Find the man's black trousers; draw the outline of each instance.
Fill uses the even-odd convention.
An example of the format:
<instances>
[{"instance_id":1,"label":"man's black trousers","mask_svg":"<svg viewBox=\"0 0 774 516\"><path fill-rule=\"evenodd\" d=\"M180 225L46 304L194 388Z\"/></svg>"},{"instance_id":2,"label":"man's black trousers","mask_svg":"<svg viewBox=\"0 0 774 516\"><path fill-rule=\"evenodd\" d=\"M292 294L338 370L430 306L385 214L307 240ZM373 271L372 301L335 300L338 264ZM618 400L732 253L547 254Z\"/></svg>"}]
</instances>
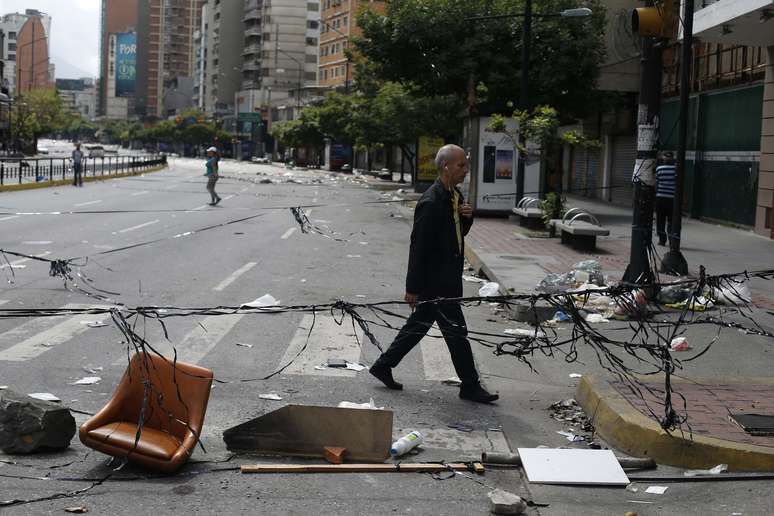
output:
<instances>
[{"instance_id":1,"label":"man's black trousers","mask_svg":"<svg viewBox=\"0 0 774 516\"><path fill-rule=\"evenodd\" d=\"M665 244L668 235L671 242L672 236L672 215L674 202L673 198L657 197L656 200L656 228L660 243Z\"/></svg>"},{"instance_id":2,"label":"man's black trousers","mask_svg":"<svg viewBox=\"0 0 774 516\"><path fill-rule=\"evenodd\" d=\"M446 342L454 366L458 376L462 382L463 387L475 386L480 382L475 366L471 347L467 337L467 327L461 307L456 303L425 303L418 305L396 337L387 351L382 354L374 365L378 367L385 367L394 368L419 342L426 334L434 322L437 322Z\"/></svg>"},{"instance_id":3,"label":"man's black trousers","mask_svg":"<svg viewBox=\"0 0 774 516\"><path fill-rule=\"evenodd\" d=\"M75 186L82 185L83 181L82 176L82 165L76 163L73 167L73 171L74 175L73 184Z\"/></svg>"}]
</instances>

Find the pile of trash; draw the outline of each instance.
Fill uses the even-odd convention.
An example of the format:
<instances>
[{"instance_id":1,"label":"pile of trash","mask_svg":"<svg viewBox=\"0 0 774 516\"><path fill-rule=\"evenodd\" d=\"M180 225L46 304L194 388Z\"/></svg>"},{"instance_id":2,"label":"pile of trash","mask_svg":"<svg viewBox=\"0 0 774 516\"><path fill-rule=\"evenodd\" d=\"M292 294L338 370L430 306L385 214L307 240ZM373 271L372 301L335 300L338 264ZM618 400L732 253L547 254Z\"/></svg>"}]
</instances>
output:
<instances>
[{"instance_id":1,"label":"pile of trash","mask_svg":"<svg viewBox=\"0 0 774 516\"><path fill-rule=\"evenodd\" d=\"M591 447L595 446L594 441L594 436L595 428L575 399L570 398L558 401L549 406L552 419L559 421L562 425L567 427L567 430L558 431L557 433L566 437L569 442L583 442L588 443Z\"/></svg>"},{"instance_id":2,"label":"pile of trash","mask_svg":"<svg viewBox=\"0 0 774 516\"><path fill-rule=\"evenodd\" d=\"M550 273L537 285L537 290L547 293L562 293L588 285L604 288L607 286L606 279L601 270L601 266L597 260L586 260L574 264L572 270L563 274Z\"/></svg>"}]
</instances>

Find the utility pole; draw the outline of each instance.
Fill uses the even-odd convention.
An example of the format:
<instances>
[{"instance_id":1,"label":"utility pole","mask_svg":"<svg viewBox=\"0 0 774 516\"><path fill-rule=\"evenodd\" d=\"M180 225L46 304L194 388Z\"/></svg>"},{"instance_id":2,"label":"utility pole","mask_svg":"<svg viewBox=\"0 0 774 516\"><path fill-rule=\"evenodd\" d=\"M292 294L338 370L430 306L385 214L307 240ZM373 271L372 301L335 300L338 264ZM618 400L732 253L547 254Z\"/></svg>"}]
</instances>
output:
<instances>
[{"instance_id":1,"label":"utility pole","mask_svg":"<svg viewBox=\"0 0 774 516\"><path fill-rule=\"evenodd\" d=\"M694 0L684 0L682 20L683 20L683 37L680 60L680 89L678 139L674 200L669 239L670 249L663 257L661 265L661 272L676 274L682 276L689 274L687 263L680 250L681 242L682 208L686 153L689 110L689 98L691 86L691 72L693 37Z\"/></svg>"},{"instance_id":2,"label":"utility pole","mask_svg":"<svg viewBox=\"0 0 774 516\"><path fill-rule=\"evenodd\" d=\"M651 246L656 179L655 173L659 130L659 123L662 64L661 48L655 39L661 30L660 16L657 31L644 27L645 15L655 11L654 0L647 0L645 9L637 9L633 15L633 31L642 34L642 48L640 66L640 87L637 118L638 129L637 138L637 152L632 179L634 189L630 260L622 280L633 283L648 284L653 282L654 275L649 263L649 255ZM638 14L643 20L638 19Z\"/></svg>"},{"instance_id":3,"label":"utility pole","mask_svg":"<svg viewBox=\"0 0 774 516\"><path fill-rule=\"evenodd\" d=\"M529 111L529 76L530 54L532 19L532 0L525 0L524 13L524 21L522 33L521 71L520 92L520 109L524 111ZM523 127L519 127L519 143L524 152L519 151L519 158L517 163L516 192L516 205L524 197L525 174L525 162L527 157L526 146L527 145L525 133Z\"/></svg>"}]
</instances>

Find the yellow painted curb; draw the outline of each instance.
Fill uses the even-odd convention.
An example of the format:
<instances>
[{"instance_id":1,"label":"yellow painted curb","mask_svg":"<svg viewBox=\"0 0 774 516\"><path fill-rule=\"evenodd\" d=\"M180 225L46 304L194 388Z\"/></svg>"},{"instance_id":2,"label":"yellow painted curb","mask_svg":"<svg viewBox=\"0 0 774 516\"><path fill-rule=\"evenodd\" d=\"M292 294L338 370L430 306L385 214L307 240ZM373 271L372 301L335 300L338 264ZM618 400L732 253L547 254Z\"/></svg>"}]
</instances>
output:
<instances>
[{"instance_id":1,"label":"yellow painted curb","mask_svg":"<svg viewBox=\"0 0 774 516\"><path fill-rule=\"evenodd\" d=\"M15 191L35 189L45 188L57 186L63 186L72 185L72 178L68 179L17 184L8 184L0 186L0 192L7 191ZM86 176L82 177L84 182L92 182L119 178L135 176L147 173L160 171L166 169L168 165L160 165L151 168L139 171L108 175Z\"/></svg>"},{"instance_id":2,"label":"yellow painted curb","mask_svg":"<svg viewBox=\"0 0 774 516\"><path fill-rule=\"evenodd\" d=\"M593 375L582 377L576 391L576 400L592 420L598 434L609 443L621 451L636 457L652 457L657 463L695 469L706 469L721 464L728 464L730 471L774 471L774 448L730 441L694 434L682 433L678 430L668 434L653 420L644 415L632 405L606 380ZM745 383L774 384L773 378L714 378L705 382L714 384ZM680 383L678 378L672 383ZM700 383L702 379L692 379Z\"/></svg>"}]
</instances>

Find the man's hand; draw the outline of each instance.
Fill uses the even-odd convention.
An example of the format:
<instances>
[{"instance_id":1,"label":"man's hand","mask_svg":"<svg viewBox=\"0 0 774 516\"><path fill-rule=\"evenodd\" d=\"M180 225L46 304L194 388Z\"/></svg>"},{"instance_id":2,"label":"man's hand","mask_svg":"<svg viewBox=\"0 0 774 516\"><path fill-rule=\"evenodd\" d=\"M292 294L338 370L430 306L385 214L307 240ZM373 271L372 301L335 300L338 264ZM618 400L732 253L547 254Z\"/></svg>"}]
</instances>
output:
<instances>
[{"instance_id":1,"label":"man's hand","mask_svg":"<svg viewBox=\"0 0 774 516\"><path fill-rule=\"evenodd\" d=\"M409 304L413 311L418 301L419 295L407 292L406 291L404 298L405 301Z\"/></svg>"},{"instance_id":2,"label":"man's hand","mask_svg":"<svg viewBox=\"0 0 774 516\"><path fill-rule=\"evenodd\" d=\"M468 218L472 218L473 214L473 209L471 205L467 202L466 202L459 207L459 213L464 217Z\"/></svg>"}]
</instances>

